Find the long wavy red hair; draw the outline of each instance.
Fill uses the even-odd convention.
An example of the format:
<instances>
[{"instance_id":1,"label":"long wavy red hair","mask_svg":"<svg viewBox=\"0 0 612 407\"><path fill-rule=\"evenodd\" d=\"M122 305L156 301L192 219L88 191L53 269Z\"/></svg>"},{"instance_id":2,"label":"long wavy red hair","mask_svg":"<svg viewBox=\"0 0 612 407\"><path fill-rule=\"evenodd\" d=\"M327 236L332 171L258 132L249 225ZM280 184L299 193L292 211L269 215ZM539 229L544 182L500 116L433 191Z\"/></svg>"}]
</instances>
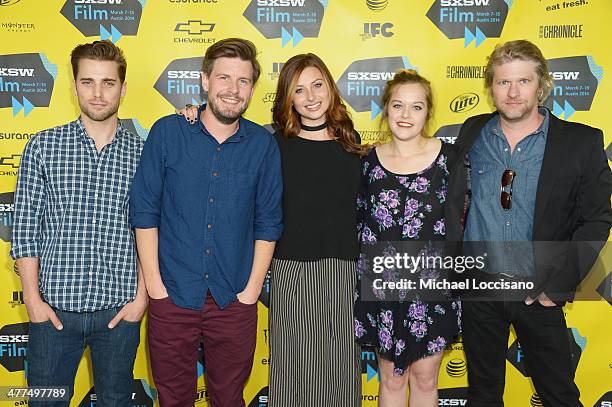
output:
<instances>
[{"instance_id":1,"label":"long wavy red hair","mask_svg":"<svg viewBox=\"0 0 612 407\"><path fill-rule=\"evenodd\" d=\"M286 138L297 137L300 131L300 116L292 105L292 96L296 89L298 78L306 67L314 67L320 71L329 91L330 102L326 117L329 133L338 140L346 151L358 154L363 154L362 147L356 142L354 124L346 107L340 96L339 91L328 69L322 60L316 54L309 53L292 56L282 67L278 81L276 95L272 111L274 124Z\"/></svg>"}]
</instances>

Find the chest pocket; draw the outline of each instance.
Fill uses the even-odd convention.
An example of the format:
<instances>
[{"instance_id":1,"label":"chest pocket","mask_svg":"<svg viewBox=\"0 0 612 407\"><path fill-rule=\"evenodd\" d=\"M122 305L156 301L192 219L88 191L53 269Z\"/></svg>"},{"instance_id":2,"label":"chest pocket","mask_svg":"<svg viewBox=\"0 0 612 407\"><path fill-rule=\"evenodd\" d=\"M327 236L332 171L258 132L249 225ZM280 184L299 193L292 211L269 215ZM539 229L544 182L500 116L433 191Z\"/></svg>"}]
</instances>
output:
<instances>
[{"instance_id":1,"label":"chest pocket","mask_svg":"<svg viewBox=\"0 0 612 407\"><path fill-rule=\"evenodd\" d=\"M485 163L473 162L471 165L471 192L474 197L489 197L497 195L500 193L501 181L501 177L498 181L494 166Z\"/></svg>"}]
</instances>

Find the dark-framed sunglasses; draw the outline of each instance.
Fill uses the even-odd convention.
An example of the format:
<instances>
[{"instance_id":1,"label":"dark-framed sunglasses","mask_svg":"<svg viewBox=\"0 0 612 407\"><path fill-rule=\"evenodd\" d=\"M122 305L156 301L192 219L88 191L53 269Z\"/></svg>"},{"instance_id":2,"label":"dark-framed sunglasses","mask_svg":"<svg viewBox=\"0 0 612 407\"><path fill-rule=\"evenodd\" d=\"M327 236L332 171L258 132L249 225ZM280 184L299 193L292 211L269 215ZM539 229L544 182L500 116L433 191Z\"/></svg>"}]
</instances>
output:
<instances>
[{"instance_id":1,"label":"dark-framed sunglasses","mask_svg":"<svg viewBox=\"0 0 612 407\"><path fill-rule=\"evenodd\" d=\"M502 208L507 211L511 209L512 203L512 194L513 182L517 174L514 170L506 169L502 175L501 184L501 191L500 200ZM509 191L505 191L507 187L509 187Z\"/></svg>"}]
</instances>

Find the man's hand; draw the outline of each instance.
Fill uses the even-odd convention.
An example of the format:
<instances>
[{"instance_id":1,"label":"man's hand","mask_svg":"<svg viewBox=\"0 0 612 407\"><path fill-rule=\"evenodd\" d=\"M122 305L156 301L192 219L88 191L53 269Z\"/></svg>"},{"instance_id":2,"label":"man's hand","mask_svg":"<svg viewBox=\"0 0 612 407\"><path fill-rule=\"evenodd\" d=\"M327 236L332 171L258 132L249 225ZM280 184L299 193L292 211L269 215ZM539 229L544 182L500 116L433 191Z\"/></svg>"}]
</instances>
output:
<instances>
[{"instance_id":1,"label":"man's hand","mask_svg":"<svg viewBox=\"0 0 612 407\"><path fill-rule=\"evenodd\" d=\"M545 307L554 307L558 305L556 304L547 297L545 293L544 294L543 292L538 295L537 299L540 304ZM528 296L525 301L526 306L527 305L531 305L535 300Z\"/></svg>"},{"instance_id":2,"label":"man's hand","mask_svg":"<svg viewBox=\"0 0 612 407\"><path fill-rule=\"evenodd\" d=\"M238 301L244 304L249 305L255 304L258 300L260 294L261 288L259 291L255 292L257 290L248 290L248 288L243 291L237 294L237 297Z\"/></svg>"},{"instance_id":3,"label":"man's hand","mask_svg":"<svg viewBox=\"0 0 612 407\"><path fill-rule=\"evenodd\" d=\"M31 322L36 323L41 323L50 320L53 324L57 330L62 330L63 326L61 322L54 311L47 303L43 301L40 298L35 300L25 302L26 307L29 318Z\"/></svg>"},{"instance_id":4,"label":"man's hand","mask_svg":"<svg viewBox=\"0 0 612 407\"><path fill-rule=\"evenodd\" d=\"M135 300L124 305L114 318L110 322L108 325L109 329L113 329L121 320L125 320L129 322L136 322L140 321L143 317L145 312L148 305L148 300L146 299L136 298Z\"/></svg>"}]
</instances>

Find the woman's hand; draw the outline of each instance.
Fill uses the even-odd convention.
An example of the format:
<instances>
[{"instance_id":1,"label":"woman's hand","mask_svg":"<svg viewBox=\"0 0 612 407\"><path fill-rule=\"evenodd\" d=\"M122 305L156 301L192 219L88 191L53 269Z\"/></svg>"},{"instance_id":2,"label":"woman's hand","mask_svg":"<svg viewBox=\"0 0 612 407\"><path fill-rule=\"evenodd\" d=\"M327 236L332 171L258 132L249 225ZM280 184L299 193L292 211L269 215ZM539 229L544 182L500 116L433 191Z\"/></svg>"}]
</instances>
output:
<instances>
[{"instance_id":1,"label":"woman's hand","mask_svg":"<svg viewBox=\"0 0 612 407\"><path fill-rule=\"evenodd\" d=\"M175 110L176 114L184 116L186 120L193 124L194 123L198 120L198 111L199 105L194 105L188 104L182 109L177 109Z\"/></svg>"}]
</instances>

